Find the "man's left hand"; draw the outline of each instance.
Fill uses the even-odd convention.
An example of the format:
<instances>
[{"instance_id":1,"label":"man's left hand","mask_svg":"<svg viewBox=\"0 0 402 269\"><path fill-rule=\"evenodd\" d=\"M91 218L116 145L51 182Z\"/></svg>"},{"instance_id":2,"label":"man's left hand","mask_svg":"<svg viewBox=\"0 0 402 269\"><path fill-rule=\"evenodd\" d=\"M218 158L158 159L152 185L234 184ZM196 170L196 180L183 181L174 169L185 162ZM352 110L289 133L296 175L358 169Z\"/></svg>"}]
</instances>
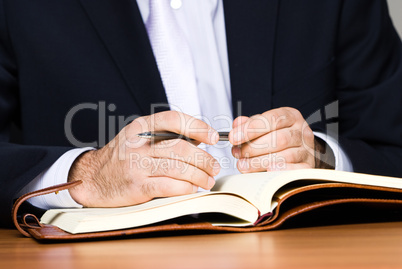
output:
<instances>
[{"instance_id":1,"label":"man's left hand","mask_svg":"<svg viewBox=\"0 0 402 269\"><path fill-rule=\"evenodd\" d=\"M243 116L236 118L233 124L233 130L230 132L229 139L233 146L232 151L233 156L239 159L237 166L240 172L245 173L268 171L289 170L308 168L315 168L317 163L315 156L315 140L313 132L299 111L293 108L284 107L277 109L271 110L264 113L250 117Z\"/></svg>"}]
</instances>

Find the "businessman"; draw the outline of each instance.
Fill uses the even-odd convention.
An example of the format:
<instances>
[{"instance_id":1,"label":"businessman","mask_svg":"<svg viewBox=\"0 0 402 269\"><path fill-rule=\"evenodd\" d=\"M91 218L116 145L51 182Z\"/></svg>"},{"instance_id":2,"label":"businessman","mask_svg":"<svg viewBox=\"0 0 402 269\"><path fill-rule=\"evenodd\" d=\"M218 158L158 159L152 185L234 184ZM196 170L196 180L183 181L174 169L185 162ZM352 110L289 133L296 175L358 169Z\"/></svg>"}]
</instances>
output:
<instances>
[{"instance_id":1,"label":"businessman","mask_svg":"<svg viewBox=\"0 0 402 269\"><path fill-rule=\"evenodd\" d=\"M305 168L329 168L402 177L402 45L389 17L385 0L358 0L354 1L312 0L301 1L229 0L200 1L130 0L113 1L109 0L50 1L0 0L0 181L1 225L10 225L10 210L13 200L24 192L67 181L83 180L83 184L73 189L30 201L35 207L121 206L141 203L154 198L192 193L201 188L210 189L219 176L238 172L245 173ZM181 134L196 141L181 139L153 143L136 135L148 131L169 131ZM218 142L218 131L230 131L229 142ZM336 124L340 127L335 134L330 133L327 127Z\"/></svg>"}]
</instances>

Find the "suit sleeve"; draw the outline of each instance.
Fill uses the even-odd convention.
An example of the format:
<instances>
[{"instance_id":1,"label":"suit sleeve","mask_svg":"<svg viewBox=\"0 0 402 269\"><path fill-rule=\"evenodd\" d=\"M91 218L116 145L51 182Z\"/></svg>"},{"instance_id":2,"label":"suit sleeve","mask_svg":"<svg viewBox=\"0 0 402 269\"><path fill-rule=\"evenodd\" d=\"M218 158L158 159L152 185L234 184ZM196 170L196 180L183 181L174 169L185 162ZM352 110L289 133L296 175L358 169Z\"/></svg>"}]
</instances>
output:
<instances>
[{"instance_id":1,"label":"suit sleeve","mask_svg":"<svg viewBox=\"0 0 402 269\"><path fill-rule=\"evenodd\" d=\"M355 172L361 172L402 177L402 46L401 41L394 28L388 12L387 2L383 0L344 0L339 27L336 57L338 82L337 97L340 103L339 111L340 123L340 144L350 158Z\"/></svg>"},{"instance_id":2,"label":"suit sleeve","mask_svg":"<svg viewBox=\"0 0 402 269\"><path fill-rule=\"evenodd\" d=\"M4 2L0 0L0 187L0 227L11 227L11 210L14 196L26 185L54 162L65 152L70 148L66 148L33 146L9 143L11 139L10 132L10 128L12 124L19 125L19 113L20 109L18 89L18 79L17 62L13 55L12 46L8 36L6 15L4 11Z\"/></svg>"}]
</instances>

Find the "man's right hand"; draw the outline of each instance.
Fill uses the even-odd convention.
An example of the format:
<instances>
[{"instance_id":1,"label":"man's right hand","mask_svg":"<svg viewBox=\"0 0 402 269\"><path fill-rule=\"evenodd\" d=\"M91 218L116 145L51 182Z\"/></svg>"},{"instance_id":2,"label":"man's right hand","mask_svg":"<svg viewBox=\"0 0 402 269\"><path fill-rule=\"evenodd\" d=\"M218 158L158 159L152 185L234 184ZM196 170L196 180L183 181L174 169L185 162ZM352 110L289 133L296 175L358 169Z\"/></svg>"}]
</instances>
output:
<instances>
[{"instance_id":1,"label":"man's right hand","mask_svg":"<svg viewBox=\"0 0 402 269\"><path fill-rule=\"evenodd\" d=\"M182 113L174 111L169 111L138 118L121 130L119 134L104 147L98 150L86 152L77 158L70 170L69 181L83 180L83 184L69 190L73 199L85 207L116 207L133 205L145 202L157 197L167 197L195 193L199 187L206 189L211 189L215 183L213 177L219 173L220 168L219 163L210 155L196 146L200 143L217 144L219 134L204 122ZM137 134L149 131L169 131L184 135L197 141L195 143L180 139L152 142L147 139L139 138Z\"/></svg>"}]
</instances>

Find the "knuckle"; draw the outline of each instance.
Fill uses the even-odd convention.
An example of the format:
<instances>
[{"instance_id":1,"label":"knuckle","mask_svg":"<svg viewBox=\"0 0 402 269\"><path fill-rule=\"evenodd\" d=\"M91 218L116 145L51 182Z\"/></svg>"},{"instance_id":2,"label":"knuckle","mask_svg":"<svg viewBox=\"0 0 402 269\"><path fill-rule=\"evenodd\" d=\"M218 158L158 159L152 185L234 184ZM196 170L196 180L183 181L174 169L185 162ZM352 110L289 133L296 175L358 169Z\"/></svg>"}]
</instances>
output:
<instances>
[{"instance_id":1,"label":"knuckle","mask_svg":"<svg viewBox=\"0 0 402 269\"><path fill-rule=\"evenodd\" d=\"M203 187L207 186L208 177L207 177L205 173L201 172L199 169L195 168L194 168L190 176L190 181L195 185Z\"/></svg>"},{"instance_id":2,"label":"knuckle","mask_svg":"<svg viewBox=\"0 0 402 269\"><path fill-rule=\"evenodd\" d=\"M161 122L165 121L164 120L164 114L162 114L167 112L162 112L160 113L156 113L151 116L149 122L150 130L160 130L161 128Z\"/></svg>"},{"instance_id":3,"label":"knuckle","mask_svg":"<svg viewBox=\"0 0 402 269\"><path fill-rule=\"evenodd\" d=\"M217 162L213 156L208 153L204 151L197 151L194 155L194 166L198 168L199 169L205 170L212 169L212 168L216 161Z\"/></svg>"},{"instance_id":4,"label":"knuckle","mask_svg":"<svg viewBox=\"0 0 402 269\"><path fill-rule=\"evenodd\" d=\"M271 112L271 117L276 120L287 119L287 113L285 113L286 111L282 109L276 109Z\"/></svg>"},{"instance_id":5,"label":"knuckle","mask_svg":"<svg viewBox=\"0 0 402 269\"><path fill-rule=\"evenodd\" d=\"M287 114L285 109L283 108L278 108L267 112L268 119L269 118L271 118L276 120L276 121L285 118Z\"/></svg>"},{"instance_id":6,"label":"knuckle","mask_svg":"<svg viewBox=\"0 0 402 269\"><path fill-rule=\"evenodd\" d=\"M303 134L303 136L305 140L310 141L312 141L314 138L314 134L310 127L308 125L305 129L304 127Z\"/></svg>"},{"instance_id":7,"label":"knuckle","mask_svg":"<svg viewBox=\"0 0 402 269\"><path fill-rule=\"evenodd\" d=\"M164 115L166 120L170 121L174 121L178 120L179 116L179 112L175 111L169 111L167 112L163 112L165 113Z\"/></svg>"},{"instance_id":8,"label":"knuckle","mask_svg":"<svg viewBox=\"0 0 402 269\"><path fill-rule=\"evenodd\" d=\"M148 181L142 185L141 186L141 191L143 195L149 198L153 198L156 197L157 189L157 183L154 181Z\"/></svg>"},{"instance_id":9,"label":"knuckle","mask_svg":"<svg viewBox=\"0 0 402 269\"><path fill-rule=\"evenodd\" d=\"M246 126L247 131L248 130L257 128L258 126L257 127L258 120L256 116L252 117L251 119Z\"/></svg>"},{"instance_id":10,"label":"knuckle","mask_svg":"<svg viewBox=\"0 0 402 269\"><path fill-rule=\"evenodd\" d=\"M302 117L302 116L299 110L291 107L285 107L285 111L286 110L288 115L290 115L288 116L294 118L298 118Z\"/></svg>"},{"instance_id":11,"label":"knuckle","mask_svg":"<svg viewBox=\"0 0 402 269\"><path fill-rule=\"evenodd\" d=\"M189 176L189 178L190 182L195 183L197 183L199 180L199 176L197 172L197 169L192 167L189 171L190 172L188 176Z\"/></svg>"},{"instance_id":12,"label":"knuckle","mask_svg":"<svg viewBox=\"0 0 402 269\"><path fill-rule=\"evenodd\" d=\"M149 131L151 126L150 121L151 123L151 116L142 116L144 117L140 117L134 120L131 125L135 125L134 124L140 128L140 130L145 131Z\"/></svg>"},{"instance_id":13,"label":"knuckle","mask_svg":"<svg viewBox=\"0 0 402 269\"><path fill-rule=\"evenodd\" d=\"M301 145L302 143L302 134L300 130L296 129L291 129L290 132L290 138L292 141L294 145ZM288 141L289 143L291 142L289 141Z\"/></svg>"},{"instance_id":14,"label":"knuckle","mask_svg":"<svg viewBox=\"0 0 402 269\"><path fill-rule=\"evenodd\" d=\"M169 169L169 162L166 160L158 159L158 161L155 161L154 164L154 168L151 173L154 176L167 176L169 175L169 171L174 171L173 169Z\"/></svg>"},{"instance_id":15,"label":"knuckle","mask_svg":"<svg viewBox=\"0 0 402 269\"><path fill-rule=\"evenodd\" d=\"M218 161L210 154L206 152L204 154L205 161L209 164L213 164Z\"/></svg>"},{"instance_id":16,"label":"knuckle","mask_svg":"<svg viewBox=\"0 0 402 269\"><path fill-rule=\"evenodd\" d=\"M286 107L284 108L283 108L281 117L282 117L287 121L292 122L296 122L298 120L300 112L296 109L290 107Z\"/></svg>"},{"instance_id":17,"label":"knuckle","mask_svg":"<svg viewBox=\"0 0 402 269\"><path fill-rule=\"evenodd\" d=\"M282 109L274 109L276 110L271 111L270 116L269 114L268 120L270 120L271 128L274 129L279 129L288 121L289 117L288 113Z\"/></svg>"},{"instance_id":18,"label":"knuckle","mask_svg":"<svg viewBox=\"0 0 402 269\"><path fill-rule=\"evenodd\" d=\"M194 192L194 187L193 187L194 185L190 183L185 183L184 185L183 183L182 193L185 194L190 194Z\"/></svg>"},{"instance_id":19,"label":"knuckle","mask_svg":"<svg viewBox=\"0 0 402 269\"><path fill-rule=\"evenodd\" d=\"M260 114L258 114L251 117L247 124L248 129L267 129L269 125L266 117Z\"/></svg>"},{"instance_id":20,"label":"knuckle","mask_svg":"<svg viewBox=\"0 0 402 269\"><path fill-rule=\"evenodd\" d=\"M309 154L306 150L302 149L300 149L297 151L298 157L299 162L303 162L307 160L309 155Z\"/></svg>"},{"instance_id":21,"label":"knuckle","mask_svg":"<svg viewBox=\"0 0 402 269\"><path fill-rule=\"evenodd\" d=\"M214 170L215 171L220 169L220 165L218 161L214 158L211 156L207 156L204 161L205 161L205 165L203 164L200 168L205 170L207 172L211 174L214 174Z\"/></svg>"}]
</instances>

